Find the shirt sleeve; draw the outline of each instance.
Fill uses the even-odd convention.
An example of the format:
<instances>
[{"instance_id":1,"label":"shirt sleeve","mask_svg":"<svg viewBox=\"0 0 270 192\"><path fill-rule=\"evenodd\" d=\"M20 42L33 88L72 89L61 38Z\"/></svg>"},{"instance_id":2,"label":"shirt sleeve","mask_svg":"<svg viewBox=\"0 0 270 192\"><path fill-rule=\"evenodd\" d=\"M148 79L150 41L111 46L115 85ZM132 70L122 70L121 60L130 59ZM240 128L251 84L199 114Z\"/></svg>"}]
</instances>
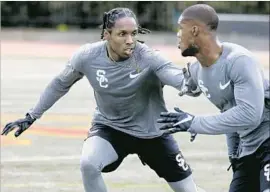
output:
<instances>
[{"instance_id":1,"label":"shirt sleeve","mask_svg":"<svg viewBox=\"0 0 270 192\"><path fill-rule=\"evenodd\" d=\"M234 85L234 93L236 104L236 106L220 114L212 116L199 116L195 117L190 127L189 131L198 133L203 134L211 134L209 135L232 133L241 130L252 129L258 126L260 123L263 112L264 102L264 90L261 73L257 62L253 59L247 56L240 56L234 60L229 76Z\"/></svg>"},{"instance_id":2,"label":"shirt sleeve","mask_svg":"<svg viewBox=\"0 0 270 192\"><path fill-rule=\"evenodd\" d=\"M229 157L233 157L233 156L237 155L238 147L239 149L240 138L238 134L239 133L233 132L235 133L227 133L226 135L227 145L228 151L228 155Z\"/></svg>"},{"instance_id":3,"label":"shirt sleeve","mask_svg":"<svg viewBox=\"0 0 270 192\"><path fill-rule=\"evenodd\" d=\"M168 85L173 87L179 90L181 90L184 82L184 77L182 69L179 67L178 67L164 57L157 51L155 51L152 55L151 59L152 67L153 70L156 75L164 85Z\"/></svg>"},{"instance_id":4,"label":"shirt sleeve","mask_svg":"<svg viewBox=\"0 0 270 192\"><path fill-rule=\"evenodd\" d=\"M41 117L44 112L46 111L63 96L68 92L72 85L83 77L83 69L82 67L84 54L82 48L81 48L73 54L73 55L70 59L65 67L62 72L58 75L50 82L41 95L36 105L31 109L30 109L29 113L32 117L37 119Z\"/></svg>"}]
</instances>

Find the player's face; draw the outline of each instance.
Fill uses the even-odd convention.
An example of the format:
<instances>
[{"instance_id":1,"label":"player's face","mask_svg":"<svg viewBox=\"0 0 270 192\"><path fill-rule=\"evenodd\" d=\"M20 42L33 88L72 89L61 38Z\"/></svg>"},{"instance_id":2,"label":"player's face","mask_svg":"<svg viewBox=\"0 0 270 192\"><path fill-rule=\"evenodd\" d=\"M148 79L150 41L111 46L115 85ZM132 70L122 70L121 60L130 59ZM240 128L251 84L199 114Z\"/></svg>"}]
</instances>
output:
<instances>
[{"instance_id":1,"label":"player's face","mask_svg":"<svg viewBox=\"0 0 270 192\"><path fill-rule=\"evenodd\" d=\"M137 23L134 18L130 17L123 17L125 18L118 19L115 23L114 27L113 27L109 36L108 41L110 45L114 52L122 58L127 58L131 56L134 50L137 39L138 31L138 27Z\"/></svg>"},{"instance_id":2,"label":"player's face","mask_svg":"<svg viewBox=\"0 0 270 192\"><path fill-rule=\"evenodd\" d=\"M189 56L194 56L199 52L198 47L196 44L196 39L197 35L195 34L194 33L194 25L191 24L193 23L185 20L181 20L181 18L180 18L178 23L179 25L178 34L177 32L178 42L178 48L181 50L182 56L186 57Z\"/></svg>"}]
</instances>

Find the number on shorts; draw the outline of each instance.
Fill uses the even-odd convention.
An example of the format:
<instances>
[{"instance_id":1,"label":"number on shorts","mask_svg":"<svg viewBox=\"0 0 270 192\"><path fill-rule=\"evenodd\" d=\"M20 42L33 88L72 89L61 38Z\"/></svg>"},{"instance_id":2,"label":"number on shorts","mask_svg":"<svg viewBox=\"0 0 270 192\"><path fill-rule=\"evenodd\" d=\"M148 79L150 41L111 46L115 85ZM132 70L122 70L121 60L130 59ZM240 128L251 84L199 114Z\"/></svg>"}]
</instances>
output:
<instances>
[{"instance_id":1,"label":"number on shorts","mask_svg":"<svg viewBox=\"0 0 270 192\"><path fill-rule=\"evenodd\" d=\"M270 164L266 164L264 167L264 175L266 176L266 180L269 181L270 181Z\"/></svg>"},{"instance_id":2,"label":"number on shorts","mask_svg":"<svg viewBox=\"0 0 270 192\"><path fill-rule=\"evenodd\" d=\"M179 166L182 167L183 170L186 171L187 171L189 167L185 161L185 160L182 156L181 154L177 154L176 158L176 162L177 161Z\"/></svg>"}]
</instances>

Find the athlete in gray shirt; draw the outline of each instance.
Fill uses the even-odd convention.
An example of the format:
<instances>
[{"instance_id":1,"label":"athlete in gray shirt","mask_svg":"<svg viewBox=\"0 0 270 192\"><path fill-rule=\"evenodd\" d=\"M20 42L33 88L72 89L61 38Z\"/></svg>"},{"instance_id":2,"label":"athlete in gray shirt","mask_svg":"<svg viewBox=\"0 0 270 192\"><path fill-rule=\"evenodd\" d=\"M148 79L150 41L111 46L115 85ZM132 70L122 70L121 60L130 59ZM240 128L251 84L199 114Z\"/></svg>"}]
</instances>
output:
<instances>
[{"instance_id":1,"label":"athlete in gray shirt","mask_svg":"<svg viewBox=\"0 0 270 192\"><path fill-rule=\"evenodd\" d=\"M180 94L186 93L192 96L197 96L202 92L221 112L221 114L208 116L194 116L184 112L177 108L176 112L167 112L161 113L161 118L157 122L166 123L162 128L167 133L174 133L180 131L188 131L192 133L215 135L220 134L227 134L227 140L229 155L231 160L234 173L230 188L230 192L269 192L270 183L269 179L270 167L270 129L269 80L265 79L257 61L250 51L239 45L231 43L220 43L217 38L216 33L219 21L216 12L211 6L200 4L186 8L179 19L179 30L178 37L180 41L179 44L183 56L194 56L198 61L189 66L187 72L186 87Z\"/></svg>"},{"instance_id":2,"label":"athlete in gray shirt","mask_svg":"<svg viewBox=\"0 0 270 192\"><path fill-rule=\"evenodd\" d=\"M102 33L101 37L102 41L84 45L72 56L64 70L50 83L42 94L36 106L28 112L26 118L7 124L2 134L8 134L16 125L20 128L14 133L17 137L32 124L35 120L39 118L59 99L66 94L74 83L85 76L93 88L97 106L89 134L83 145L81 160L81 169L85 192L107 192L106 187L100 172L109 172L115 170L126 156L133 153L138 154L143 163L148 164L158 175L166 180L175 192L197 192L196 186L191 175L191 170L181 153L175 140L169 135L163 135L156 120L161 112L166 110L163 95L163 85L169 85L181 90L184 78L182 70L163 57L160 53L137 41L137 34L149 32L140 27L133 12L126 8L116 8L104 14Z\"/></svg>"}]
</instances>

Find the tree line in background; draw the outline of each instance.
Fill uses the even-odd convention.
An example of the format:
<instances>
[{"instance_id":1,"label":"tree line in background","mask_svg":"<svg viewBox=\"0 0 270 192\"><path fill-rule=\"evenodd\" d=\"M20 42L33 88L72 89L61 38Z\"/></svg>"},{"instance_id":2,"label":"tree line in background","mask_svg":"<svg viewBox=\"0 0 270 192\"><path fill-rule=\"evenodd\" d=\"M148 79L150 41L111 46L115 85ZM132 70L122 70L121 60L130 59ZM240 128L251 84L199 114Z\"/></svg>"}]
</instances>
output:
<instances>
[{"instance_id":1,"label":"tree line in background","mask_svg":"<svg viewBox=\"0 0 270 192\"><path fill-rule=\"evenodd\" d=\"M172 29L174 15L181 13L185 7L198 3L206 3L214 7L218 13L229 13L252 14L269 14L269 1L218 1L206 2L186 1L188 2L180 1L175 2L161 1L125 1L121 2L117 1L77 1L72 2L56 1L29 1L25 2L21 1L1 1L1 26L4 27L12 26L29 27L54 27L60 24L65 24L71 26L78 27L82 29L96 27L102 23L102 18L103 12L107 11L115 7L129 7L137 14L140 24L144 27L156 30L168 30Z\"/></svg>"}]
</instances>

